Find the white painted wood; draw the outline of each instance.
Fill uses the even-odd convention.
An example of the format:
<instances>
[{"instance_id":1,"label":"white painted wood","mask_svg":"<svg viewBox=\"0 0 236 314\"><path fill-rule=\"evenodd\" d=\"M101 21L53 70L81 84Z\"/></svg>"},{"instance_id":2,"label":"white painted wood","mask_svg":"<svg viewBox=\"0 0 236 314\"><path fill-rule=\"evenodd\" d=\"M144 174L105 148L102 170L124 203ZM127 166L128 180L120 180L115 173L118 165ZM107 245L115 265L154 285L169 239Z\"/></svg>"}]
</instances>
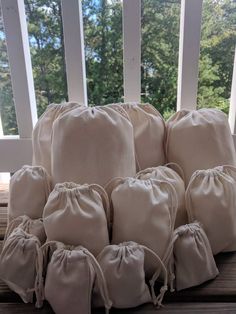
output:
<instances>
[{"instance_id":1,"label":"white painted wood","mask_svg":"<svg viewBox=\"0 0 236 314\"><path fill-rule=\"evenodd\" d=\"M123 65L124 87L124 102L140 102L141 98L141 39L141 0L123 0Z\"/></svg>"},{"instance_id":2,"label":"white painted wood","mask_svg":"<svg viewBox=\"0 0 236 314\"><path fill-rule=\"evenodd\" d=\"M19 134L21 138L30 138L31 136L32 130L37 120L37 113L33 78L31 61L27 27L25 12L24 1L22 0L1 0L3 18L6 37L7 48L9 59L10 68L14 99Z\"/></svg>"},{"instance_id":3,"label":"white painted wood","mask_svg":"<svg viewBox=\"0 0 236 314\"><path fill-rule=\"evenodd\" d=\"M180 31L179 50L178 80L177 103L177 110L184 109L196 109L197 98L198 82L198 69L199 57L200 45L201 23L202 4L202 0L182 0L181 3Z\"/></svg>"},{"instance_id":4,"label":"white painted wood","mask_svg":"<svg viewBox=\"0 0 236 314\"><path fill-rule=\"evenodd\" d=\"M230 103L229 118L229 122L232 134L236 134L236 47L235 50L234 62L233 73L232 81L231 94Z\"/></svg>"},{"instance_id":5,"label":"white painted wood","mask_svg":"<svg viewBox=\"0 0 236 314\"><path fill-rule=\"evenodd\" d=\"M64 33L65 55L67 77L68 93L69 101L73 101L82 103L87 106L87 98L86 75L85 61L84 44L83 25L82 8L82 4L80 0L61 0L62 7L63 29Z\"/></svg>"},{"instance_id":6,"label":"white painted wood","mask_svg":"<svg viewBox=\"0 0 236 314\"><path fill-rule=\"evenodd\" d=\"M32 156L32 143L31 139L21 139L17 136L6 136L0 139L0 150L1 154L0 163L0 172L13 172L17 170L23 166L25 164L31 164Z\"/></svg>"}]
</instances>

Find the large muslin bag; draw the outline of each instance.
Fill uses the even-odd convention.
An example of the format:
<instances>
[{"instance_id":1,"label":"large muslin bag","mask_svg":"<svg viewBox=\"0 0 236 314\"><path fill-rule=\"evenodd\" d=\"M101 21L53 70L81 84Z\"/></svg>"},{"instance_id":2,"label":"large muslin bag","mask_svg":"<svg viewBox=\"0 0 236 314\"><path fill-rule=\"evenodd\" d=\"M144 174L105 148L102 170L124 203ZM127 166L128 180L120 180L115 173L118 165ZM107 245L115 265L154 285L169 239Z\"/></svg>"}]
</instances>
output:
<instances>
[{"instance_id":1,"label":"large muslin bag","mask_svg":"<svg viewBox=\"0 0 236 314\"><path fill-rule=\"evenodd\" d=\"M198 285L214 278L219 274L212 252L210 244L206 235L199 223L193 223L181 226L175 230L174 257L175 279L175 286L177 291Z\"/></svg>"},{"instance_id":2,"label":"large muslin bag","mask_svg":"<svg viewBox=\"0 0 236 314\"><path fill-rule=\"evenodd\" d=\"M134 132L134 139L136 155L136 159L137 169L140 170L165 164L166 159L165 156L164 144L166 132L165 129L165 123L162 117L158 111L150 104L128 103L123 103L125 104L120 104L126 111L129 116L131 122L133 126Z\"/></svg>"},{"instance_id":3,"label":"large muslin bag","mask_svg":"<svg viewBox=\"0 0 236 314\"><path fill-rule=\"evenodd\" d=\"M19 216L26 215L33 219L41 218L42 216L43 210L50 192L51 190L51 185L50 178L44 168L40 166L23 166L21 169L14 173L10 181L9 198L8 210L9 220L10 220Z\"/></svg>"},{"instance_id":4,"label":"large muslin bag","mask_svg":"<svg viewBox=\"0 0 236 314\"><path fill-rule=\"evenodd\" d=\"M224 113L216 109L202 109L198 110L182 110L173 115L167 122L167 141L166 146L168 162L174 162L180 165L184 172L185 173L186 183L188 183L192 174L197 170L208 169L221 165L227 164L236 166L236 155L232 136L230 130L227 117Z\"/></svg>"},{"instance_id":5,"label":"large muslin bag","mask_svg":"<svg viewBox=\"0 0 236 314\"><path fill-rule=\"evenodd\" d=\"M52 172L54 184L69 181L82 184L87 183L95 183L103 185L113 178L119 176L134 176L136 171L133 132L133 128L125 111L120 107L103 106L105 107L97 107L77 108L66 113L55 121L53 129L52 152Z\"/></svg>"},{"instance_id":6,"label":"large muslin bag","mask_svg":"<svg viewBox=\"0 0 236 314\"><path fill-rule=\"evenodd\" d=\"M214 255L223 251L232 251L236 250L236 183L233 177L225 173L218 168L214 168L212 169L197 171L192 176L186 191L186 207L189 217L189 221L192 222L196 220L201 223L208 237Z\"/></svg>"},{"instance_id":7,"label":"large muslin bag","mask_svg":"<svg viewBox=\"0 0 236 314\"><path fill-rule=\"evenodd\" d=\"M170 168L166 165L167 166L160 166L156 167L148 168L137 173L136 178L144 180L152 178L154 179L167 181L168 182L172 184L176 191L178 200L178 205L176 219L175 224L175 228L179 227L178 226L186 224L188 220L187 214L185 206L185 185L183 180L178 173Z\"/></svg>"},{"instance_id":8,"label":"large muslin bag","mask_svg":"<svg viewBox=\"0 0 236 314\"><path fill-rule=\"evenodd\" d=\"M45 298L50 304L55 312L58 314L91 314L91 297L95 279L97 280L100 291L107 313L112 305L108 293L106 282L102 271L98 263L92 254L86 249L80 246L75 248L63 247L59 248L54 251L50 260L47 268L44 292Z\"/></svg>"},{"instance_id":9,"label":"large muslin bag","mask_svg":"<svg viewBox=\"0 0 236 314\"><path fill-rule=\"evenodd\" d=\"M52 240L59 241L71 245L82 245L88 249L96 256L105 246L109 244L109 234L108 230L109 222L109 204L107 195L104 189L98 185L94 184L88 185L89 184L80 185L73 183L63 183L58 185L57 183L49 197L43 213L44 225L48 241Z\"/></svg>"},{"instance_id":10,"label":"large muslin bag","mask_svg":"<svg viewBox=\"0 0 236 314\"><path fill-rule=\"evenodd\" d=\"M173 232L178 204L176 192L172 185L169 182L156 180L155 179L143 180L131 178L112 180L106 188L109 190L112 185L113 190L110 194L113 215L112 244L117 244L128 241L133 241L146 246L152 250L165 262L169 252L171 240L173 236ZM153 263L147 263L147 268L148 273L153 272Z\"/></svg>"},{"instance_id":11,"label":"large muslin bag","mask_svg":"<svg viewBox=\"0 0 236 314\"><path fill-rule=\"evenodd\" d=\"M52 131L52 127L54 122L59 116L67 111L80 105L78 103L70 102L59 104L50 104L42 115L37 122L35 126L32 134L33 156L33 162L32 160L33 165L41 165L46 169L49 174L51 174L51 149Z\"/></svg>"},{"instance_id":12,"label":"large muslin bag","mask_svg":"<svg viewBox=\"0 0 236 314\"><path fill-rule=\"evenodd\" d=\"M165 292L167 289L167 272L165 267L160 258L152 251L146 247L133 242L128 242L117 245L110 245L104 248L97 258L99 264L104 274L107 284L109 293L112 303L115 308L129 308L138 306L142 304L152 302L156 305L160 306ZM157 272L155 272L150 282L151 290L145 282L145 277L144 262L146 254L151 254L155 260ZM158 277L160 267L165 281L158 297L155 296L154 288L154 284Z\"/></svg>"},{"instance_id":13,"label":"large muslin bag","mask_svg":"<svg viewBox=\"0 0 236 314\"><path fill-rule=\"evenodd\" d=\"M4 244L0 258L0 278L8 285L10 289L17 293L25 303L33 303L34 291L38 301L38 296L37 273L40 272L40 268L42 264L42 256L40 248L41 244L38 238L25 232L22 228L19 227L14 229L12 233L9 235Z\"/></svg>"}]
</instances>

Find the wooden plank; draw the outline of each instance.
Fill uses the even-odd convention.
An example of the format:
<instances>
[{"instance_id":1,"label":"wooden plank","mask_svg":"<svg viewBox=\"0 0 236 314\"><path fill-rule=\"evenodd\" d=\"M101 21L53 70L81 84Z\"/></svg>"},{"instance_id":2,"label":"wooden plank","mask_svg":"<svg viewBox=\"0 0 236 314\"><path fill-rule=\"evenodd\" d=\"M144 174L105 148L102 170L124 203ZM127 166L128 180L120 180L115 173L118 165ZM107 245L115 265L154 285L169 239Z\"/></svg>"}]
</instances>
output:
<instances>
[{"instance_id":1,"label":"wooden plank","mask_svg":"<svg viewBox=\"0 0 236 314\"><path fill-rule=\"evenodd\" d=\"M31 165L32 161L32 143L31 139L19 139L19 137L15 136L5 136L4 138L0 139L0 150L1 154L0 163L0 172L14 172L26 164Z\"/></svg>"},{"instance_id":2,"label":"wooden plank","mask_svg":"<svg viewBox=\"0 0 236 314\"><path fill-rule=\"evenodd\" d=\"M82 4L80 0L61 0L62 10L63 27L64 35L65 51L65 55L67 78L68 91L69 101L82 103L87 106L87 99L86 76L85 63L84 44L83 25L82 8Z\"/></svg>"},{"instance_id":3,"label":"wooden plank","mask_svg":"<svg viewBox=\"0 0 236 314\"><path fill-rule=\"evenodd\" d=\"M230 103L229 116L229 122L232 134L236 134L236 47L235 50L234 62L233 73L232 81L231 94Z\"/></svg>"},{"instance_id":4,"label":"wooden plank","mask_svg":"<svg viewBox=\"0 0 236 314\"><path fill-rule=\"evenodd\" d=\"M24 0L1 0L2 12L6 37L7 48L9 59L10 68L16 114L19 133L21 138L31 138L32 130L37 120L37 113L33 78L29 44L27 26L25 13Z\"/></svg>"},{"instance_id":5,"label":"wooden plank","mask_svg":"<svg viewBox=\"0 0 236 314\"><path fill-rule=\"evenodd\" d=\"M141 60L141 0L124 0L123 3L123 65L124 87L124 102L140 102L141 96L141 66L140 68Z\"/></svg>"},{"instance_id":6,"label":"wooden plank","mask_svg":"<svg viewBox=\"0 0 236 314\"><path fill-rule=\"evenodd\" d=\"M169 304L157 310L151 305L145 305L135 308L118 310L120 309L112 309L110 313L118 314L132 314L136 313L141 314L153 314L157 313L176 314L198 314L202 313L207 314L220 314L224 313L231 314L236 313L236 303L175 303L173 304ZM45 305L40 311L31 304L5 303L0 303L0 313L9 314L36 314L40 313L45 314L50 314L54 313L51 309L49 305ZM94 309L91 314L104 314L104 309Z\"/></svg>"},{"instance_id":7,"label":"wooden plank","mask_svg":"<svg viewBox=\"0 0 236 314\"><path fill-rule=\"evenodd\" d=\"M177 110L184 109L195 109L196 107L198 83L198 68L199 58L200 44L201 22L202 0L182 0L181 3L180 33L179 46L179 54L178 77L177 104Z\"/></svg>"},{"instance_id":8,"label":"wooden plank","mask_svg":"<svg viewBox=\"0 0 236 314\"><path fill-rule=\"evenodd\" d=\"M0 183L0 204L1 208L3 206L7 206L8 202L9 186L9 184L7 183Z\"/></svg>"},{"instance_id":9,"label":"wooden plank","mask_svg":"<svg viewBox=\"0 0 236 314\"><path fill-rule=\"evenodd\" d=\"M8 220L8 211L7 207L4 207L0 206L0 240L3 240L4 238L4 236L6 231Z\"/></svg>"}]
</instances>

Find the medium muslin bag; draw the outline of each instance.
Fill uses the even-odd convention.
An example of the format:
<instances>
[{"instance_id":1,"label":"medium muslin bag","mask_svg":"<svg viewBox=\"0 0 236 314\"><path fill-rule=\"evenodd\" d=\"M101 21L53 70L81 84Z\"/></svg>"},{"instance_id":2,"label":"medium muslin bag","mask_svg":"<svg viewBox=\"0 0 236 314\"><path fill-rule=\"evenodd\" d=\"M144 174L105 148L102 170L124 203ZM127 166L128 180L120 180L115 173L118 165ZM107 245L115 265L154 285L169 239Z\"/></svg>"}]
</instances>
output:
<instances>
[{"instance_id":1,"label":"medium muslin bag","mask_svg":"<svg viewBox=\"0 0 236 314\"><path fill-rule=\"evenodd\" d=\"M129 103L123 103L125 104L120 104L125 110L129 116L131 122L133 126L134 132L134 139L136 155L136 159L137 169L140 170L148 168L165 164L166 159L165 156L164 144L166 132L165 127L166 129L164 120L160 114L153 106L149 104Z\"/></svg>"},{"instance_id":2,"label":"medium muslin bag","mask_svg":"<svg viewBox=\"0 0 236 314\"><path fill-rule=\"evenodd\" d=\"M18 227L22 229L27 233L35 236L40 240L41 244L44 244L46 240L46 236L42 218L36 219L32 219L25 215L24 216L20 216L10 221L7 227L7 228L4 241L8 238L8 236L12 233L14 229Z\"/></svg>"},{"instance_id":3,"label":"medium muslin bag","mask_svg":"<svg viewBox=\"0 0 236 314\"><path fill-rule=\"evenodd\" d=\"M104 274L107 283L108 289L112 303L114 308L129 308L138 306L142 304L152 302L156 305L160 306L165 292L167 289L167 272L165 267L160 258L152 251L146 247L130 241L116 245L110 245L104 248L97 258L99 264ZM157 273L155 273L150 281L151 289L150 293L148 286L145 281L145 277L144 262L146 254L151 254L156 262ZM158 277L160 266L164 279L164 283L157 298L155 295L154 288L154 284Z\"/></svg>"},{"instance_id":4,"label":"medium muslin bag","mask_svg":"<svg viewBox=\"0 0 236 314\"><path fill-rule=\"evenodd\" d=\"M32 136L33 154L33 162L32 160L33 165L39 165L44 167L51 176L51 152L52 130L53 124L56 119L62 114L69 110L81 105L77 103L71 102L67 102L60 104L50 104L46 109L46 110L39 119L36 124L33 130Z\"/></svg>"},{"instance_id":5,"label":"medium muslin bag","mask_svg":"<svg viewBox=\"0 0 236 314\"><path fill-rule=\"evenodd\" d=\"M44 225L48 241L53 240L62 242L71 245L82 245L89 249L95 256L107 245L109 244L109 236L108 227L110 218L109 217L109 204L107 195L105 191L101 186L95 184L87 185L89 184L80 185L73 183L63 183L61 184L57 184L49 197L43 213Z\"/></svg>"},{"instance_id":6,"label":"medium muslin bag","mask_svg":"<svg viewBox=\"0 0 236 314\"><path fill-rule=\"evenodd\" d=\"M102 106L98 107L77 108L66 113L55 121L53 128L52 153L52 172L54 184L69 181L82 184L86 183L90 184L95 183L103 185L116 176L134 176L136 171L133 132L133 128L126 113L121 107Z\"/></svg>"},{"instance_id":7,"label":"medium muslin bag","mask_svg":"<svg viewBox=\"0 0 236 314\"><path fill-rule=\"evenodd\" d=\"M186 191L186 207L190 223L196 220L201 223L208 238L214 255L220 252L236 250L236 202L236 184L234 179L230 176L216 168L196 171L192 176Z\"/></svg>"},{"instance_id":8,"label":"medium muslin bag","mask_svg":"<svg viewBox=\"0 0 236 314\"><path fill-rule=\"evenodd\" d=\"M185 225L181 226L175 230L174 257L175 279L175 286L177 291L198 285L207 281L215 278L219 273L212 252L210 244L206 235L199 223L192 223Z\"/></svg>"},{"instance_id":9,"label":"medium muslin bag","mask_svg":"<svg viewBox=\"0 0 236 314\"><path fill-rule=\"evenodd\" d=\"M33 303L34 292L36 293L36 297L38 300L37 278L37 274L40 270L39 269L42 264L42 256L40 248L41 244L38 238L25 232L23 229L19 227L13 230L13 231L6 240L4 244L0 258L0 278L8 285L10 289L17 293L25 303Z\"/></svg>"},{"instance_id":10,"label":"medium muslin bag","mask_svg":"<svg viewBox=\"0 0 236 314\"><path fill-rule=\"evenodd\" d=\"M173 115L167 122L167 140L166 144L167 158L169 162L174 162L180 165L185 174L186 183L188 183L192 174L197 170L208 169L221 165L229 164L230 165L236 166L236 155L233 140L229 126L227 116L222 112L216 109L202 109L198 110L182 110Z\"/></svg>"},{"instance_id":11,"label":"medium muslin bag","mask_svg":"<svg viewBox=\"0 0 236 314\"><path fill-rule=\"evenodd\" d=\"M114 188L110 195L112 207L113 215L112 244L117 244L128 241L133 241L146 246L152 250L163 260L164 262L169 253L169 245L172 239L176 215L178 204L176 192L172 185L169 182L156 180L155 179L143 180L132 178L119 179L121 180L114 179L116 186L113 185L113 180L109 183ZM153 272L153 266L147 266L148 270L148 273ZM107 188L109 191L109 186Z\"/></svg>"},{"instance_id":12,"label":"medium muslin bag","mask_svg":"<svg viewBox=\"0 0 236 314\"><path fill-rule=\"evenodd\" d=\"M160 180L164 180L172 184L176 191L178 200L178 205L176 219L175 224L175 228L188 222L187 211L186 213L185 202L185 185L183 180L178 173L170 168L166 165L167 166L161 166L149 168L143 170L136 174L136 178L144 180L152 178L155 179Z\"/></svg>"},{"instance_id":13,"label":"medium muslin bag","mask_svg":"<svg viewBox=\"0 0 236 314\"><path fill-rule=\"evenodd\" d=\"M80 246L73 248L59 248L54 251L50 260L47 268L44 292L46 300L49 302L56 314L91 314L91 299L95 278L97 279L99 289L106 309L107 314L112 304L109 298L106 282L100 266L92 254L86 249Z\"/></svg>"},{"instance_id":14,"label":"medium muslin bag","mask_svg":"<svg viewBox=\"0 0 236 314\"><path fill-rule=\"evenodd\" d=\"M40 166L28 166L26 165L16 172L15 172L10 181L8 210L9 220L10 220L19 216L26 215L33 219L41 218L42 216L44 207L46 203L51 190L51 185L50 178L44 168Z\"/></svg>"}]
</instances>

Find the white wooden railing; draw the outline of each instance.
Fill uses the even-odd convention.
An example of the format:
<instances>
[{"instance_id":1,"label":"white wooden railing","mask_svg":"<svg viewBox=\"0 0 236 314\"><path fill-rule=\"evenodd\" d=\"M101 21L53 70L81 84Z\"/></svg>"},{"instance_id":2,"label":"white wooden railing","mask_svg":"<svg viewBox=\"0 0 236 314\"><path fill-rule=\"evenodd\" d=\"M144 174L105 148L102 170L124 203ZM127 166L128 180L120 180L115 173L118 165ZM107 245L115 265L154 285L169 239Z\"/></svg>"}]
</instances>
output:
<instances>
[{"instance_id":1,"label":"white wooden railing","mask_svg":"<svg viewBox=\"0 0 236 314\"><path fill-rule=\"evenodd\" d=\"M13 172L25 164L30 164L32 153L31 137L32 129L37 120L37 113L31 61L27 27L24 4L24 0L1 0L2 9L11 74L14 99L19 136L1 136L0 141L0 172ZM198 71L202 6L202 0L182 0L181 6L180 29L179 56L178 77L177 110L184 108L195 109L196 105L198 81ZM87 105L87 96L85 62L82 13L81 0L61 0L64 35L68 90L69 100L81 102ZM141 89L141 15L141 0L123 0L123 35L124 101L140 101ZM230 106L229 120L232 133L236 134L236 56L235 55ZM236 135L234 136L236 144Z\"/></svg>"}]
</instances>

